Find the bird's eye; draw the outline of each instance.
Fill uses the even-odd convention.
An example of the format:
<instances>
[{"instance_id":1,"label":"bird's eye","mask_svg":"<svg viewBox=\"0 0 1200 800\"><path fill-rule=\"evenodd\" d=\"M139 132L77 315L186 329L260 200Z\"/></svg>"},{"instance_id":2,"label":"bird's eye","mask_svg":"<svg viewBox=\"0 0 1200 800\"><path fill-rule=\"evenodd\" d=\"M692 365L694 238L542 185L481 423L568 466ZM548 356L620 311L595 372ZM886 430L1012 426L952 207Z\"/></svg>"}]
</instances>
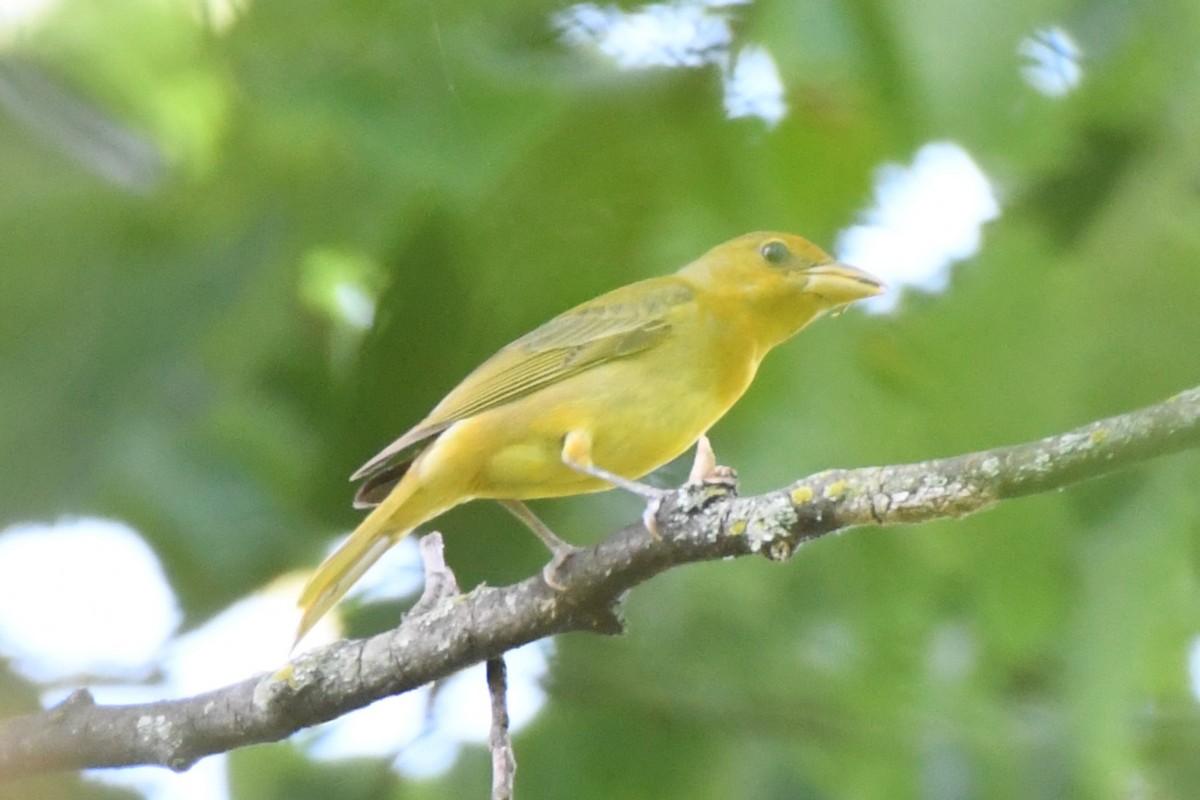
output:
<instances>
[{"instance_id":1,"label":"bird's eye","mask_svg":"<svg viewBox=\"0 0 1200 800\"><path fill-rule=\"evenodd\" d=\"M770 240L760 246L760 254L766 261L772 264L777 265L785 263L790 257L791 253L786 244L779 240Z\"/></svg>"}]
</instances>

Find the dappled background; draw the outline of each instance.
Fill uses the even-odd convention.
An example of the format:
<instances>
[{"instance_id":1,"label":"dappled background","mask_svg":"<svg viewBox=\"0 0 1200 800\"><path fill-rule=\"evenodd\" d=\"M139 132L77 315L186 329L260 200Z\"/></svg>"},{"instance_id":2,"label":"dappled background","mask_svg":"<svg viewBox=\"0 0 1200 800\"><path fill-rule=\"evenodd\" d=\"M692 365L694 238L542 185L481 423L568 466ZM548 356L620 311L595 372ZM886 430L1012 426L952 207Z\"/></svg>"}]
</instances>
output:
<instances>
[{"instance_id":1,"label":"dappled background","mask_svg":"<svg viewBox=\"0 0 1200 800\"><path fill-rule=\"evenodd\" d=\"M891 296L817 325L769 357L750 393L711 434L721 461L739 468L744 493L765 491L822 468L919 460L1035 438L1153 401L1200 382L1200 6L1191 0L992 3L755 0L606 5L485 0L4 0L0 5L0 647L0 714L28 712L85 683L108 701L180 696L273 667L287 656L302 577L357 520L346 475L418 419L479 360L557 312L615 286L673 270L725 238L764 227L799 232L889 281ZM785 566L754 559L681 568L632 593L625 637L567 636L512 658L519 795L536 798L1192 797L1200 793L1200 492L1200 458L1191 452L1050 496L1021 500L964 521L849 533L810 544ZM294 740L208 759L182 777L158 769L64 776L0 788L0 797L422 798L487 796L482 677L469 672L437 693L416 693ZM493 504L470 504L437 521L462 585L507 583L534 573L547 558L539 543ZM374 633L392 625L420 583L413 552L403 549L315 638ZM536 505L566 539L587 544L638 517L637 499L613 492ZM662 486L681 481L686 464L655 476Z\"/></svg>"}]
</instances>

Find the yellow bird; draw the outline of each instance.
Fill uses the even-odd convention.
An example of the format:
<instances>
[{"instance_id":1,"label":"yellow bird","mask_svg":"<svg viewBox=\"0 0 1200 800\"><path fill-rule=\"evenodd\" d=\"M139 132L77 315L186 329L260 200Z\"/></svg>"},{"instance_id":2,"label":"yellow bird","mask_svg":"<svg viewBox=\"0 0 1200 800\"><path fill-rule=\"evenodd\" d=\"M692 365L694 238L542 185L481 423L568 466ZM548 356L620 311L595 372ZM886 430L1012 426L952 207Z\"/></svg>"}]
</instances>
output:
<instances>
[{"instance_id":1,"label":"yellow bird","mask_svg":"<svg viewBox=\"0 0 1200 800\"><path fill-rule=\"evenodd\" d=\"M470 499L495 499L531 527L555 554L548 571L574 549L554 536L520 501L600 491L617 484L646 494L654 491L631 482L682 454L731 408L749 386L764 355L827 311L882 292L882 282L862 271L839 263L803 237L782 233L756 231L721 244L672 275L644 280L612 291L565 312L500 350L466 377L423 420L365 464L351 478L365 480L355 498L357 507L376 506L349 537L315 572L298 600L303 612L297 635L298 642L387 549L425 522Z\"/></svg>"}]
</instances>

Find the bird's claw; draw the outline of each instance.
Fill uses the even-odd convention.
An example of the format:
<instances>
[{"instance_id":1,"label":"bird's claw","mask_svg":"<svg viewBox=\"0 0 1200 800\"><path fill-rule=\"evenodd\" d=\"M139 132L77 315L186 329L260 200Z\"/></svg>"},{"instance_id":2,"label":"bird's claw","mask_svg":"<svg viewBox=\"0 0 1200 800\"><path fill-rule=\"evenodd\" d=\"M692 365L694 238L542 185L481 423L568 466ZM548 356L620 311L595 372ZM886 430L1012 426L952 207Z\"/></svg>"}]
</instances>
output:
<instances>
[{"instance_id":1,"label":"bird's claw","mask_svg":"<svg viewBox=\"0 0 1200 800\"><path fill-rule=\"evenodd\" d=\"M696 452L687 482L688 485L717 485L729 487L737 486L737 473L733 468L717 464L715 453L707 436L701 434L696 443Z\"/></svg>"},{"instance_id":2,"label":"bird's claw","mask_svg":"<svg viewBox=\"0 0 1200 800\"><path fill-rule=\"evenodd\" d=\"M723 486L731 488L736 487L738 480L738 473L734 468L722 465L718 465L713 468L712 472L704 477L701 482L706 485L714 485Z\"/></svg>"},{"instance_id":3,"label":"bird's claw","mask_svg":"<svg viewBox=\"0 0 1200 800\"><path fill-rule=\"evenodd\" d=\"M649 499L642 515L642 521L643 525L651 537L656 541L661 541L662 537L657 520L657 515L661 508L665 493Z\"/></svg>"},{"instance_id":4,"label":"bird's claw","mask_svg":"<svg viewBox=\"0 0 1200 800\"><path fill-rule=\"evenodd\" d=\"M543 566L541 576L545 584L554 591L561 593L566 591L566 586L558 579L557 570L581 548L569 547L565 549L557 549L553 551L552 559Z\"/></svg>"}]
</instances>

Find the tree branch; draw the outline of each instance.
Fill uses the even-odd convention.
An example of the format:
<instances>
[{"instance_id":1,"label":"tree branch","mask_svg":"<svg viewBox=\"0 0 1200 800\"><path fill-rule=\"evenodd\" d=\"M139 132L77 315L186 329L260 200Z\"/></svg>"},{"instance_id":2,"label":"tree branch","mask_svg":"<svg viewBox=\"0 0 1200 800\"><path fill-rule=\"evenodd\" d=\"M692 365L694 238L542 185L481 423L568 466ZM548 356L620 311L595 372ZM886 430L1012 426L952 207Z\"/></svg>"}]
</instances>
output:
<instances>
[{"instance_id":1,"label":"tree branch","mask_svg":"<svg viewBox=\"0 0 1200 800\"><path fill-rule=\"evenodd\" d=\"M537 576L503 588L481 586L467 595L443 598L421 612L408 615L397 629L363 640L342 641L302 656L273 675L261 675L194 697L138 705L98 706L83 689L56 708L0 722L0 779L61 769L152 764L183 770L204 756L256 743L284 739L299 729L332 719L381 698L408 691L534 640L569 631L620 632L619 599L631 588L678 564L758 553L775 560L786 559L805 541L852 526L910 523L974 513L1001 500L1055 489L1200 444L1200 390L1198 386L1162 403L1029 443L914 464L825 471L764 495L737 499L725 485L687 485L669 497L657 515L662 540L649 537L641 525L627 527L594 547L579 551L556 571L565 591L553 591Z\"/></svg>"}]
</instances>

